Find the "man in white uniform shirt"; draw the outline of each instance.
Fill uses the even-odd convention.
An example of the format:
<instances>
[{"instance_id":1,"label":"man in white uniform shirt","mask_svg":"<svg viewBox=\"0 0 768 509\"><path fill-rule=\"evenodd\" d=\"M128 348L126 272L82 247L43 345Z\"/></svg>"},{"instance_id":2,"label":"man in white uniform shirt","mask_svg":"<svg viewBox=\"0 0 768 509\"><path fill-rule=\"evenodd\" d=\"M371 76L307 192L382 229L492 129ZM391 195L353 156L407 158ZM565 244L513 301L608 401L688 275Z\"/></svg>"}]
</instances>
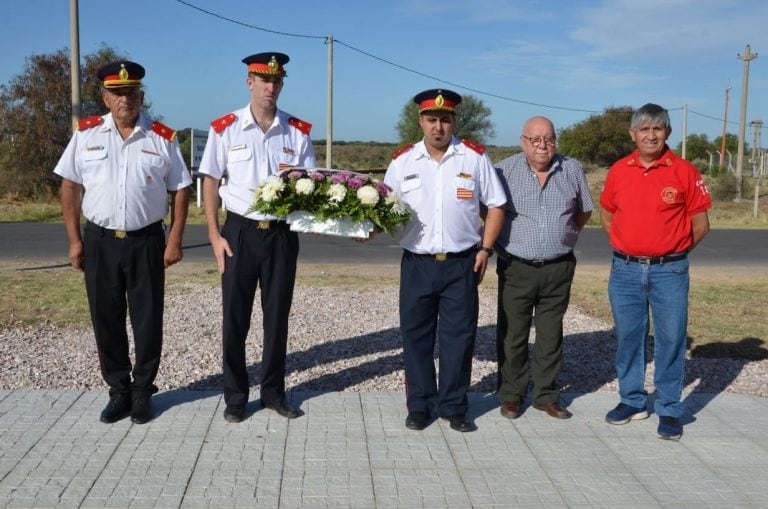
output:
<instances>
[{"instance_id":1,"label":"man in white uniform shirt","mask_svg":"<svg viewBox=\"0 0 768 509\"><path fill-rule=\"evenodd\" d=\"M277 104L286 74L284 66L290 59L283 53L269 52L252 55L243 59L248 71L246 82L250 92L249 104L212 122L200 169L205 176L203 194L209 237L222 279L223 315L223 377L225 404L224 419L235 423L243 420L249 396L249 380L246 366L245 343L249 330L256 289L260 285L264 332L260 387L260 405L290 419L298 417L301 413L287 401L285 391L285 370L289 313L291 307L299 248L298 235L280 218L259 213L246 213L253 202L253 191L268 177L289 166L315 167L316 161L309 134L311 125L278 109ZM219 196L227 212L225 223L220 231L218 218ZM219 186L220 180L226 176L226 185Z\"/></svg>"},{"instance_id":2,"label":"man in white uniform shirt","mask_svg":"<svg viewBox=\"0 0 768 509\"><path fill-rule=\"evenodd\" d=\"M144 95L140 84L146 70L140 65L126 60L107 64L99 69L98 76L103 85L102 98L110 113L79 120L78 128L54 170L62 178L61 191L62 212L69 243L68 255L73 267L84 271L86 288L102 374L109 387L110 401L99 417L102 422L111 423L130 415L133 423L142 424L152 419L151 395L158 390L153 383L159 368L162 348L164 292L164 269L182 259L182 237L187 215L191 178L181 155L174 131L161 123L149 120L141 112ZM130 312L135 344L135 366L131 366L126 326L126 312ZM169 210L168 193L171 197L170 231L166 243L163 221ZM80 229L81 210L87 221L82 236Z\"/></svg>"},{"instance_id":3,"label":"man in white uniform shirt","mask_svg":"<svg viewBox=\"0 0 768 509\"><path fill-rule=\"evenodd\" d=\"M408 417L404 423L408 429L421 430L427 426L433 409L438 416L448 420L452 429L462 432L474 431L474 424L467 418L469 386L479 310L477 286L484 276L493 246L503 221L504 189L483 147L467 140L459 141L454 135L456 127L456 108L462 97L449 90L431 89L416 95L413 100L419 105L419 123L424 135L423 140L413 145L407 145L396 152L386 172L385 181L416 213L406 227L401 243L404 250L401 263L400 296L400 323L403 340ZM436 376L433 358L436 338L439 338L439 381ZM485 226L481 215L486 208Z\"/></svg>"}]
</instances>

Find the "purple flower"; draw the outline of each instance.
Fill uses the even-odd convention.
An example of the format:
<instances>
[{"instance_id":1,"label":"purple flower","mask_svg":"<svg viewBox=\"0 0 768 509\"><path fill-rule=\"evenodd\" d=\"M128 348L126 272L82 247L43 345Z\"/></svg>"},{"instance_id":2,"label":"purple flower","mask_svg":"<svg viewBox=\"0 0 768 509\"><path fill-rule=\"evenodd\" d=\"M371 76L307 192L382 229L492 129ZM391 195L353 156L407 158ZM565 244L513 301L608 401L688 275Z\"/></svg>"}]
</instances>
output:
<instances>
[{"instance_id":1,"label":"purple flower","mask_svg":"<svg viewBox=\"0 0 768 509\"><path fill-rule=\"evenodd\" d=\"M332 183L337 184L345 184L350 179L351 175L350 173L346 172L341 172L333 174L332 179Z\"/></svg>"},{"instance_id":2,"label":"purple flower","mask_svg":"<svg viewBox=\"0 0 768 509\"><path fill-rule=\"evenodd\" d=\"M366 180L362 177L351 177L347 182L347 184L349 188L354 190L358 189L364 185Z\"/></svg>"},{"instance_id":3,"label":"purple flower","mask_svg":"<svg viewBox=\"0 0 768 509\"><path fill-rule=\"evenodd\" d=\"M295 180L304 177L304 172L299 170L295 170L288 173L288 178L292 180Z\"/></svg>"},{"instance_id":4,"label":"purple flower","mask_svg":"<svg viewBox=\"0 0 768 509\"><path fill-rule=\"evenodd\" d=\"M316 171L317 172L312 172L310 175L311 179L317 182L321 182L325 180L325 176L322 172Z\"/></svg>"},{"instance_id":5,"label":"purple flower","mask_svg":"<svg viewBox=\"0 0 768 509\"><path fill-rule=\"evenodd\" d=\"M391 189L388 185L383 182L380 182L376 183L376 189L380 196L384 197L388 196L391 191Z\"/></svg>"}]
</instances>

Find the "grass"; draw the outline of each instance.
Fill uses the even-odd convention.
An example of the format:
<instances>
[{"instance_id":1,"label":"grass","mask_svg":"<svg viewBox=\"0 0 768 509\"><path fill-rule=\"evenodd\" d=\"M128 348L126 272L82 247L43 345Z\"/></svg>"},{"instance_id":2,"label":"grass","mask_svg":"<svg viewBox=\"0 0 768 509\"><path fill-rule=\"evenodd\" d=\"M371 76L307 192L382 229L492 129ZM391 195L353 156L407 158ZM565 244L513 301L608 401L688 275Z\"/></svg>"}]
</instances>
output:
<instances>
[{"instance_id":1,"label":"grass","mask_svg":"<svg viewBox=\"0 0 768 509\"><path fill-rule=\"evenodd\" d=\"M761 305L768 282L768 276L756 276L747 272L720 272L710 270L699 273L692 269L688 330L694 353L709 356L735 356L753 359L767 358L768 321ZM0 284L4 290L0 295L0 327L47 323L58 326L90 326L82 274L67 267L27 270L23 265L0 267ZM297 279L297 285L330 286L375 288L398 285L399 274L397 265L380 265L300 264ZM611 323L610 308L607 297L608 267L581 266L577 270L572 292L572 304L590 315ZM177 265L167 272L168 293L184 291L180 283L202 284L217 288L219 284L218 272L213 262ZM492 287L497 283L491 270L483 284Z\"/></svg>"}]
</instances>

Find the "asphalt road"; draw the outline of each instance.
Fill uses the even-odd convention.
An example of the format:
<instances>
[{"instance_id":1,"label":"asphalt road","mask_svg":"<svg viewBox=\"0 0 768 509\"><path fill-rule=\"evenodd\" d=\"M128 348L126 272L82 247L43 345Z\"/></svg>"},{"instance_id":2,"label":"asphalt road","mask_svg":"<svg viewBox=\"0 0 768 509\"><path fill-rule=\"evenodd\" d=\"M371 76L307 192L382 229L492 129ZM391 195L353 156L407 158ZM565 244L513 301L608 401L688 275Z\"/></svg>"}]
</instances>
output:
<instances>
[{"instance_id":1,"label":"asphalt road","mask_svg":"<svg viewBox=\"0 0 768 509\"><path fill-rule=\"evenodd\" d=\"M67 244L64 226L60 223L22 223L6 222L0 224L0 262L33 261L46 262L52 265L66 263ZM742 267L768 265L768 230L742 229L715 229L709 235L691 255L693 263L699 265ZM300 263L399 263L401 251L396 241L387 235L379 235L369 242L359 242L345 238L301 234ZM595 265L610 262L611 250L604 233L598 228L587 228L582 233L575 250L579 263ZM205 225L187 225L184 239L184 262L204 262L213 260Z\"/></svg>"}]
</instances>

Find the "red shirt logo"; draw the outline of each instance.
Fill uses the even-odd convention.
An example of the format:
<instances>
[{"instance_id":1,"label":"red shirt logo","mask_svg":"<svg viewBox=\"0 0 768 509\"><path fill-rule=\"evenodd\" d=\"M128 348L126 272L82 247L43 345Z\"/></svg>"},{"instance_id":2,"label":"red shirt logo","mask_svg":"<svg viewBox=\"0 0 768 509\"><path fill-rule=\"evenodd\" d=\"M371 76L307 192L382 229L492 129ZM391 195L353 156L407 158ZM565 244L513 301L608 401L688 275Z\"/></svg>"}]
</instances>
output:
<instances>
[{"instance_id":1,"label":"red shirt logo","mask_svg":"<svg viewBox=\"0 0 768 509\"><path fill-rule=\"evenodd\" d=\"M665 203L670 204L675 204L678 192L675 188L670 186L663 189L661 193L661 198Z\"/></svg>"}]
</instances>

